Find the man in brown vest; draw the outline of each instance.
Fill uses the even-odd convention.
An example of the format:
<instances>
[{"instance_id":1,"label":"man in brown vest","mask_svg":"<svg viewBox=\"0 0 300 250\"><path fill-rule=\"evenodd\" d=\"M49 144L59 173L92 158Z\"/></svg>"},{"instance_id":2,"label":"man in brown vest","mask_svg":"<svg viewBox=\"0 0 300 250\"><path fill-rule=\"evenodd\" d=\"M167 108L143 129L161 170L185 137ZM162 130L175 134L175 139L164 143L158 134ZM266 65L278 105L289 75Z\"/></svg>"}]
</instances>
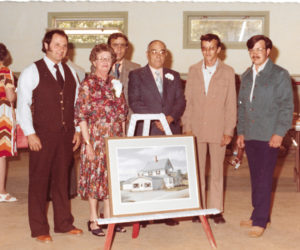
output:
<instances>
[{"instance_id":1,"label":"man in brown vest","mask_svg":"<svg viewBox=\"0 0 300 250\"><path fill-rule=\"evenodd\" d=\"M75 71L61 61L66 55L68 43L68 36L61 30L53 30L47 32L43 40L43 47L42 51L46 54L44 58L32 64L23 71L19 79L18 90L17 114L19 123L28 139L30 151L29 162L29 188L28 201L29 221L32 237L36 237L37 240L45 243L53 240L49 233L49 226L47 218L47 201L48 191L51 190L51 195L53 204L54 224L54 232L59 233L67 233L73 235L83 234L81 230L73 226L74 219L71 213L70 202L68 198L68 191L69 169L72 161L73 151L77 149L80 144L80 130L75 133L74 122L74 103L77 91L78 82Z\"/></svg>"}]
</instances>

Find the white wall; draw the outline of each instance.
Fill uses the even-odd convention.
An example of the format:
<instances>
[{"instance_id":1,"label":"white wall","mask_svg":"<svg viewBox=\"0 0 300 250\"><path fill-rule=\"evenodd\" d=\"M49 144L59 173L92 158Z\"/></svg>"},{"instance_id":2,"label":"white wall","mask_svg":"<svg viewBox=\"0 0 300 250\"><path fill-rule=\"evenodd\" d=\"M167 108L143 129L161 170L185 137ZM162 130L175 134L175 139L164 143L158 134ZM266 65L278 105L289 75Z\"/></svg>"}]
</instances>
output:
<instances>
[{"instance_id":1,"label":"white wall","mask_svg":"<svg viewBox=\"0 0 300 250\"><path fill-rule=\"evenodd\" d=\"M279 52L276 62L289 70L292 75L300 75L300 4L295 4L231 3L170 3L166 2L160 3L125 3L107 2L97 3L93 2L77 3L64 2L44 3L39 2L23 3L1 2L0 5L1 12L0 19L0 42L5 43L12 55L13 62L9 67L14 71L20 71L29 64L43 56L41 49L41 41L47 27L48 12L64 12L113 11L128 11L128 35L130 40L134 47L133 60L142 64L146 64L145 52L147 44L154 39L162 39L167 45L172 54L173 63L172 68L180 72L184 73L188 71L189 66L200 60L202 56L199 49L183 49L182 41L183 25L183 11L270 11L270 37ZM246 48L241 50L227 50L225 62L234 67L235 71L240 74L250 65L250 62ZM88 60L90 49L77 49L76 52L75 62L89 71L90 65Z\"/></svg>"}]
</instances>

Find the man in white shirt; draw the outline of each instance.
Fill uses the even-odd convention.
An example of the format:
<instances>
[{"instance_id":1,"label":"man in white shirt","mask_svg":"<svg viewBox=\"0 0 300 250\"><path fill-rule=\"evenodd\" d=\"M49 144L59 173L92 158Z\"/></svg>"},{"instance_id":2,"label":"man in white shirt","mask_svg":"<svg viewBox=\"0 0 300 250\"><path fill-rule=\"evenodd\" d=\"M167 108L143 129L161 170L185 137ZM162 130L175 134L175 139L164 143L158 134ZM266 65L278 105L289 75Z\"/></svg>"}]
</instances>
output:
<instances>
[{"instance_id":1,"label":"man in white shirt","mask_svg":"<svg viewBox=\"0 0 300 250\"><path fill-rule=\"evenodd\" d=\"M216 224L225 223L223 215L223 179L224 161L226 146L231 141L236 123L236 101L235 78L234 70L229 66L223 63L218 57L221 50L221 42L218 36L214 34L207 34L200 37L203 60L190 67L185 90L185 95L187 102L187 106L182 119L184 132L188 134L193 134L196 136L197 144L201 190L202 201L204 208L208 202L207 208L215 208L221 211L218 215L211 216ZM210 190L207 203L206 201L206 159L208 147L209 148L211 172L210 181Z\"/></svg>"},{"instance_id":2,"label":"man in white shirt","mask_svg":"<svg viewBox=\"0 0 300 250\"><path fill-rule=\"evenodd\" d=\"M83 231L73 226L74 219L71 213L70 202L68 198L68 185L70 164L72 163L73 151L79 147L80 143L80 131L75 133L74 122L74 104L78 83L75 71L62 62L67 52L68 38L64 31L60 30L53 30L46 33L43 40L43 47L42 51L46 54L44 58L34 63L25 69L21 74L18 85L17 115L19 124L27 137L30 151L29 164L29 188L28 201L29 221L32 237L36 237L37 240L43 242L51 242L52 238L49 233L49 226L47 218L47 199L49 188L51 191L51 196L53 204L54 216L54 231L58 233L67 233L73 235L81 234Z\"/></svg>"}]
</instances>

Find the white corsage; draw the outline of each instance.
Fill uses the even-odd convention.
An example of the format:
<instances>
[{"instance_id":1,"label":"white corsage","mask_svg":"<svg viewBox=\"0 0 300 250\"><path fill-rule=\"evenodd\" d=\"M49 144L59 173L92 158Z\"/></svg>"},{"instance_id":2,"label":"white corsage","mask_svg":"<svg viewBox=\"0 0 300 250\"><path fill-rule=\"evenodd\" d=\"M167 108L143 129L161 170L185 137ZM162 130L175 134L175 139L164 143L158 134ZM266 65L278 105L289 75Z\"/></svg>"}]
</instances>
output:
<instances>
[{"instance_id":1,"label":"white corsage","mask_svg":"<svg viewBox=\"0 0 300 250\"><path fill-rule=\"evenodd\" d=\"M174 78L173 74L169 73L166 73L165 76L166 78L172 81L174 80Z\"/></svg>"},{"instance_id":2,"label":"white corsage","mask_svg":"<svg viewBox=\"0 0 300 250\"><path fill-rule=\"evenodd\" d=\"M123 86L121 82L119 80L115 79L112 80L113 87L114 93L115 91L115 95L118 99L121 95Z\"/></svg>"}]
</instances>

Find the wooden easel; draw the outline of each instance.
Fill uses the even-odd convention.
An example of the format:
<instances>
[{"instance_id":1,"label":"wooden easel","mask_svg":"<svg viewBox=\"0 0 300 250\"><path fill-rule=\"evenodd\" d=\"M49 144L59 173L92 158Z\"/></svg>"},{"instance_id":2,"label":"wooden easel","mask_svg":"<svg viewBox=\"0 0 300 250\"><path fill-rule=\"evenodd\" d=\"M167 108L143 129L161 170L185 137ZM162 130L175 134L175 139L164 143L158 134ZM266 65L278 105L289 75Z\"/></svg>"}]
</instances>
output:
<instances>
[{"instance_id":1,"label":"wooden easel","mask_svg":"<svg viewBox=\"0 0 300 250\"><path fill-rule=\"evenodd\" d=\"M200 210L184 211L180 212L166 213L162 215L158 215L154 214L138 216L124 217L115 217L106 219L102 219L98 220L98 225L104 224L108 224L108 228L105 241L104 250L110 250L111 248L114 232L115 225L118 223L128 222L132 222L133 224L132 238L138 238L140 226L139 221L146 221L158 219L170 218L174 218L198 216L200 220L209 242L212 248L216 249L216 243L209 224L207 220L206 215L213 214L217 214L221 212L216 209L202 209ZM142 120L144 121L143 130L143 136L149 136L150 126L151 120L159 120L164 128L166 135L172 135L169 125L164 114L132 114L127 135L129 137L134 136L134 133L137 121Z\"/></svg>"}]
</instances>

